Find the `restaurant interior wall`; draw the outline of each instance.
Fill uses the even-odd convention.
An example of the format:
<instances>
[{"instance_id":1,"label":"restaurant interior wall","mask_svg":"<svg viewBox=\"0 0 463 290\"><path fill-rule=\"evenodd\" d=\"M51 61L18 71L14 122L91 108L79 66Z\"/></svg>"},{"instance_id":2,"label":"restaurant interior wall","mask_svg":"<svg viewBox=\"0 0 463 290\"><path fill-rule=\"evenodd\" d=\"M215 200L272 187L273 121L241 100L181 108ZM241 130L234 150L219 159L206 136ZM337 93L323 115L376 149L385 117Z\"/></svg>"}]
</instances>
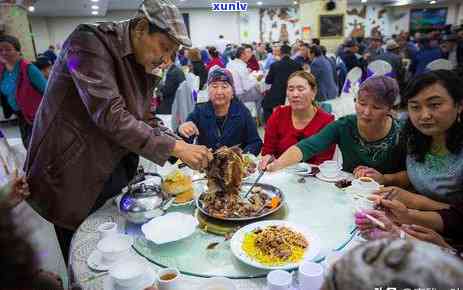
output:
<instances>
[{"instance_id":1,"label":"restaurant interior wall","mask_svg":"<svg viewBox=\"0 0 463 290\"><path fill-rule=\"evenodd\" d=\"M259 9L251 8L246 12L242 12L240 16L237 12L221 12L213 13L208 9L182 9L181 13L189 13L191 36L194 46L203 46L215 43L220 33L228 40L235 43L259 41L260 37L259 14ZM384 35L389 36L409 29L409 17L411 9L427 7L422 5L391 7L386 7L379 5L347 5L347 18L345 22L345 36L348 37L353 30L363 28L366 36L369 36L373 28L379 29ZM110 11L103 17L43 17L31 16L30 21L37 51L42 53L51 44L60 45L79 23L90 23L98 21L115 21L127 19L134 15L135 11L123 10ZM457 1L445 5L448 9L447 24L463 24L463 5ZM383 17L378 17L380 13Z\"/></svg>"},{"instance_id":2,"label":"restaurant interior wall","mask_svg":"<svg viewBox=\"0 0 463 290\"><path fill-rule=\"evenodd\" d=\"M235 43L240 43L239 18L239 14L236 12L213 13L207 9L182 9L180 13L188 13L189 15L191 36L194 46L204 46L215 42L221 33L228 40ZM126 11L116 10L118 11L110 11L103 17L37 17L31 16L30 18L38 52L46 50L50 44L52 44L60 46L70 33L81 23L94 23L100 21L118 21L131 18L135 13L135 11L124 10ZM256 35L259 32L251 32ZM257 14L257 10L253 13Z\"/></svg>"},{"instance_id":3,"label":"restaurant interior wall","mask_svg":"<svg viewBox=\"0 0 463 290\"><path fill-rule=\"evenodd\" d=\"M449 2L445 5L423 5L401 6L366 5L349 5L347 10L346 37L350 35L352 32L359 33L363 30L366 37L370 36L373 30L378 30L384 35L389 36L393 34L398 34L402 31L408 31L410 24L410 12L412 9L433 8L447 7L447 19L446 23L456 25L463 23L463 5L457 2Z\"/></svg>"}]
</instances>

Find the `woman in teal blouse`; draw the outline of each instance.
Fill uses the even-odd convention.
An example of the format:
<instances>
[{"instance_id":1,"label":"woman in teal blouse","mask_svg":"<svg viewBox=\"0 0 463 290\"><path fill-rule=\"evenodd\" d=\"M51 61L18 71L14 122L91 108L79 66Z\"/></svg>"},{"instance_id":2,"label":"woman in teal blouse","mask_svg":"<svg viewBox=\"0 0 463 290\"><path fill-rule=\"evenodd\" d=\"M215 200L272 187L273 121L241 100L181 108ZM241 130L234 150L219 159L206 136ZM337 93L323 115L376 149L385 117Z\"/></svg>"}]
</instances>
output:
<instances>
[{"instance_id":1,"label":"woman in teal blouse","mask_svg":"<svg viewBox=\"0 0 463 290\"><path fill-rule=\"evenodd\" d=\"M356 114L343 117L325 127L319 134L303 140L288 149L280 158L268 165L267 170L272 171L278 170L299 162L308 160L316 154L328 148L333 144L337 144L342 152L343 162L343 171L354 172L358 166L369 166L387 174L391 174L404 170L405 166L406 151L399 139L400 127L398 121L391 117L391 111L399 96L399 89L397 83L394 79L382 76L368 78L361 86L355 104Z\"/></svg>"}]
</instances>

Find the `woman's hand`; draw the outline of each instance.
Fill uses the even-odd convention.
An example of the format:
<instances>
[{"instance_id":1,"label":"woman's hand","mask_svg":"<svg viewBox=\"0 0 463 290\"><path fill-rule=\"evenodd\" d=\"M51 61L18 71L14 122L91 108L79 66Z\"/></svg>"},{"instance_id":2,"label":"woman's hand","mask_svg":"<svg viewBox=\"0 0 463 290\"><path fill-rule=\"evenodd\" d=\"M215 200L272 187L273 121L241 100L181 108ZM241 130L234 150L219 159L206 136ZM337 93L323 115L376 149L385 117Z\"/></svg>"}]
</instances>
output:
<instances>
[{"instance_id":1,"label":"woman's hand","mask_svg":"<svg viewBox=\"0 0 463 290\"><path fill-rule=\"evenodd\" d=\"M293 145L287 150L277 159L275 161L267 163L266 169L267 171L272 172L282 169L302 161L303 157L303 153L302 152L297 146Z\"/></svg>"},{"instance_id":2,"label":"woman's hand","mask_svg":"<svg viewBox=\"0 0 463 290\"><path fill-rule=\"evenodd\" d=\"M393 186L391 187L384 187L375 192L374 195L378 195L386 199L391 200L397 200L402 203L408 208L415 208L416 199L417 195L408 191L398 187Z\"/></svg>"},{"instance_id":3,"label":"woman's hand","mask_svg":"<svg viewBox=\"0 0 463 290\"><path fill-rule=\"evenodd\" d=\"M357 212L355 215L355 222L360 231L361 235L365 238L370 240L373 239L377 239L389 237L400 237L400 228L395 225L383 212L375 210L364 210L366 211ZM367 214L375 218L383 223L385 227L380 229L377 224L372 222L371 220L366 217Z\"/></svg>"},{"instance_id":4,"label":"woman's hand","mask_svg":"<svg viewBox=\"0 0 463 290\"><path fill-rule=\"evenodd\" d=\"M266 166L266 171L270 172L274 172L284 168L286 166L282 166L279 160L280 159L275 159L271 158L268 162L269 162ZM271 160L273 159L273 161Z\"/></svg>"},{"instance_id":5,"label":"woman's hand","mask_svg":"<svg viewBox=\"0 0 463 290\"><path fill-rule=\"evenodd\" d=\"M197 170L204 169L208 167L209 162L213 159L213 155L207 147L199 145L194 145L186 143L182 141L177 141L174 148L173 153L174 156L180 159L185 163L191 168Z\"/></svg>"},{"instance_id":6,"label":"woman's hand","mask_svg":"<svg viewBox=\"0 0 463 290\"><path fill-rule=\"evenodd\" d=\"M380 184L385 184L385 176L375 169L370 167L364 166L359 166L354 169L353 173L355 178L368 177L372 178L373 179Z\"/></svg>"},{"instance_id":7,"label":"woman's hand","mask_svg":"<svg viewBox=\"0 0 463 290\"><path fill-rule=\"evenodd\" d=\"M411 219L408 208L402 203L398 200L394 200L380 199L379 202L379 206L382 206L384 209L386 214L391 220L397 224L408 224L413 222Z\"/></svg>"},{"instance_id":8,"label":"woman's hand","mask_svg":"<svg viewBox=\"0 0 463 290\"><path fill-rule=\"evenodd\" d=\"M181 135L184 137L189 138L192 136L199 135L199 130L195 124L193 122L189 121L190 122L186 122L180 125L179 130L180 135Z\"/></svg>"},{"instance_id":9,"label":"woman's hand","mask_svg":"<svg viewBox=\"0 0 463 290\"><path fill-rule=\"evenodd\" d=\"M268 168L266 167L271 163L272 157L272 155L266 155L261 158L261 159L258 166L259 171L262 171Z\"/></svg>"},{"instance_id":10,"label":"woman's hand","mask_svg":"<svg viewBox=\"0 0 463 290\"><path fill-rule=\"evenodd\" d=\"M25 176L19 177L16 169L13 175L12 180L6 186L11 184L11 188L6 197L4 201L0 201L0 208L12 208L16 206L28 197L30 194L29 188Z\"/></svg>"},{"instance_id":11,"label":"woman's hand","mask_svg":"<svg viewBox=\"0 0 463 290\"><path fill-rule=\"evenodd\" d=\"M446 248L451 248L451 246L445 241L443 237L433 230L432 229L417 225L403 225L402 228L405 232L411 236L423 241L425 241Z\"/></svg>"}]
</instances>

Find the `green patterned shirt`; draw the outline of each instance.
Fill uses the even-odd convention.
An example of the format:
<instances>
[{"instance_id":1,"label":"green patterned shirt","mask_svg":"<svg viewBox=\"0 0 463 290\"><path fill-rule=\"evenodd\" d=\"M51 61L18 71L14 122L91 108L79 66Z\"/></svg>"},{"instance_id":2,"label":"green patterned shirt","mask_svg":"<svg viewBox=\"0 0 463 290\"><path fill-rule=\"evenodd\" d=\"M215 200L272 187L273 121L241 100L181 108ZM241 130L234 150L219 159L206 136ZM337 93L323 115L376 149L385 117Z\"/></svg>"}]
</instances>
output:
<instances>
[{"instance_id":1,"label":"green patterned shirt","mask_svg":"<svg viewBox=\"0 0 463 290\"><path fill-rule=\"evenodd\" d=\"M316 154L327 149L331 144L337 144L342 154L344 171L351 172L358 166L362 165L374 168L384 174L394 173L405 170L406 150L405 144L399 140L401 125L394 118L390 132L382 139L373 142L369 142L365 140L360 136L357 125L357 119L356 115L347 115L328 125L318 134L303 140L297 144L303 153L303 161L308 160Z\"/></svg>"}]
</instances>

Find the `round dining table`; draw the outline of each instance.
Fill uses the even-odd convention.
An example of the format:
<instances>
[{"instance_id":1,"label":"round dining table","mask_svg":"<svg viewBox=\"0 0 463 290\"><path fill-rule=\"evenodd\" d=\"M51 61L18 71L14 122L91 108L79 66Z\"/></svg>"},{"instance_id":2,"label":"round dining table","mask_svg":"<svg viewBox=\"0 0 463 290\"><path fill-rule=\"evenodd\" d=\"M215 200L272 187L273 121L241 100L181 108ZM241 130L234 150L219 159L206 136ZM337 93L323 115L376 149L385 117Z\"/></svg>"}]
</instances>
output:
<instances>
[{"instance_id":1,"label":"round dining table","mask_svg":"<svg viewBox=\"0 0 463 290\"><path fill-rule=\"evenodd\" d=\"M219 276L230 278L238 290L260 290L265 288L267 270L251 267L238 260L232 253L229 242L223 236L217 235L198 227L192 235L182 240L161 245L157 245L144 238L139 225L129 223L120 214L114 200L109 200L105 205L87 218L80 226L72 239L69 263L70 282L85 290L104 289L104 280L109 278L100 272L94 271L87 266L87 259L95 249L100 237L97 231L98 226L105 222L114 222L118 224L119 232L134 236L134 243L131 250L131 255L144 257L155 271L165 267L177 268L182 273L183 289L198 290L206 278ZM279 172L271 173L265 173L259 182L272 185L280 189L284 196L284 205L278 215L278 219L284 220L303 226L320 241L320 252L312 261L325 263L332 257L338 257L348 249L361 242L361 238L357 236L353 215L357 207L355 199L347 192L336 187L334 183L323 181L315 177L301 177L293 170L288 169ZM186 206L169 207L168 212L177 211L196 216L197 212L194 203ZM172 167L155 170L162 174L166 174ZM343 173L346 178L353 178L349 174ZM217 244L214 248L209 247L212 243ZM253 181L252 177L245 181Z\"/></svg>"}]
</instances>

